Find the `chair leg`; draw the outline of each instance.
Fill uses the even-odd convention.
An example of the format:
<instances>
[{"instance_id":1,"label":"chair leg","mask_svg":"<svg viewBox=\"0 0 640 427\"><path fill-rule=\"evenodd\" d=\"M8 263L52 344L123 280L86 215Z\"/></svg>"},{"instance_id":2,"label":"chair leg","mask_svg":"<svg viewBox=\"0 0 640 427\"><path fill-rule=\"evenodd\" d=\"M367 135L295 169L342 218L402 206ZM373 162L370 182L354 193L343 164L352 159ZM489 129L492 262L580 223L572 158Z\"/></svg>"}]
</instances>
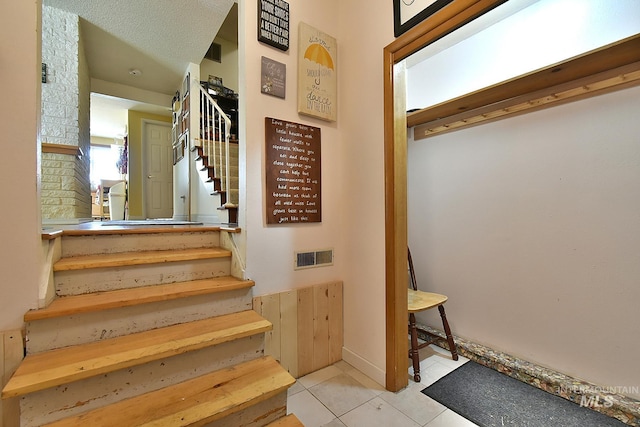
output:
<instances>
[{"instance_id":1,"label":"chair leg","mask_svg":"<svg viewBox=\"0 0 640 427\"><path fill-rule=\"evenodd\" d=\"M446 316L444 306L439 304L438 308L442 321L447 340L448 345L452 356L452 359L456 361L458 360L458 356L457 351Z\"/></svg>"},{"instance_id":2,"label":"chair leg","mask_svg":"<svg viewBox=\"0 0 640 427\"><path fill-rule=\"evenodd\" d=\"M409 351L409 356L412 360L414 373L414 382L421 382L420 371L420 365L419 354L418 341L416 321L415 314L410 312L409 317L409 330L411 338L411 347Z\"/></svg>"}]
</instances>

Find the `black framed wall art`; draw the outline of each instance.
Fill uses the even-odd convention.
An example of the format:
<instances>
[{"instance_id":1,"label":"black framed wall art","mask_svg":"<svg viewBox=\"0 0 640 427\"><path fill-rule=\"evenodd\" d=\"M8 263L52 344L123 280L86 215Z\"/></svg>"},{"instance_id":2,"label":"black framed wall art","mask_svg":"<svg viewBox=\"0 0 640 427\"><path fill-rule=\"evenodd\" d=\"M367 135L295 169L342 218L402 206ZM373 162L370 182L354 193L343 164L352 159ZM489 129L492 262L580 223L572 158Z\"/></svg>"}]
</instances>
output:
<instances>
[{"instance_id":1,"label":"black framed wall art","mask_svg":"<svg viewBox=\"0 0 640 427\"><path fill-rule=\"evenodd\" d=\"M394 14L394 33L396 38L425 19L452 2L454 0L393 0Z\"/></svg>"},{"instance_id":2,"label":"black framed wall art","mask_svg":"<svg viewBox=\"0 0 640 427\"><path fill-rule=\"evenodd\" d=\"M286 52L289 48L289 28L290 20L289 3L283 0L257 0L258 4L258 40Z\"/></svg>"}]
</instances>

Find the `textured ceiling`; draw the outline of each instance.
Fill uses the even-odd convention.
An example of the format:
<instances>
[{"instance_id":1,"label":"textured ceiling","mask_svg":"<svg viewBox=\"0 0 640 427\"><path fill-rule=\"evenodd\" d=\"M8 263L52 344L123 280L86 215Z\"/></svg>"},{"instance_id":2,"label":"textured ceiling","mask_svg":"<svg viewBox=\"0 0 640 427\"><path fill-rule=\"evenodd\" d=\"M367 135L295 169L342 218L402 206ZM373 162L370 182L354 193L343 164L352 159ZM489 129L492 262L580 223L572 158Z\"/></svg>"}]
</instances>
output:
<instances>
[{"instance_id":1,"label":"textured ceiling","mask_svg":"<svg viewBox=\"0 0 640 427\"><path fill-rule=\"evenodd\" d=\"M91 77L111 82L118 83L166 94L174 93L189 62L199 64L225 19L234 1L230 0L119 0L100 1L94 0L44 0L44 4L76 14L81 18L81 31ZM129 74L132 69L140 70L142 74L136 77Z\"/></svg>"},{"instance_id":2,"label":"textured ceiling","mask_svg":"<svg viewBox=\"0 0 640 427\"><path fill-rule=\"evenodd\" d=\"M81 35L91 78L124 85L172 96L180 85L188 63L200 63L213 40L219 32L230 10L234 4L233 0L43 0L43 4L72 13L80 17ZM108 114L92 114L91 121L92 135L108 137L118 137L124 132L122 123L98 123L109 116L120 117L119 112L114 115ZM92 108L97 112L106 112L110 109L131 109L131 101L108 98L94 96L92 98ZM220 35L228 39L237 33L237 18L226 21L234 24L231 29L225 27ZM146 106L138 102L135 108L142 111L157 112L157 106ZM129 73L133 68L142 72L136 76ZM116 132L96 129L121 129Z\"/></svg>"}]
</instances>

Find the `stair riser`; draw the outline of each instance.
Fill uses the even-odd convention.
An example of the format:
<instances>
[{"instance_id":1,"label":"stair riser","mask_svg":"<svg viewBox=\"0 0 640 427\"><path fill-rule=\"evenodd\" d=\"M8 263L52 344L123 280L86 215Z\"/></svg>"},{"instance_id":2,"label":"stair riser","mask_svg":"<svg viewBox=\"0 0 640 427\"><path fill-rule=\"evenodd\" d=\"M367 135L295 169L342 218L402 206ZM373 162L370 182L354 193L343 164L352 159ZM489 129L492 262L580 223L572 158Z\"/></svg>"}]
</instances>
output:
<instances>
[{"instance_id":1,"label":"stair riser","mask_svg":"<svg viewBox=\"0 0 640 427\"><path fill-rule=\"evenodd\" d=\"M238 192L238 182L237 178L234 186L234 179L231 180L231 185L227 187L227 192L228 191L233 192ZM222 188L226 187L226 181L227 180L223 179L221 181L221 188Z\"/></svg>"},{"instance_id":2,"label":"stair riser","mask_svg":"<svg viewBox=\"0 0 640 427\"><path fill-rule=\"evenodd\" d=\"M239 190L237 189L231 189L226 191L227 196L233 198L237 199L239 196ZM213 194L218 194L216 193L215 193Z\"/></svg>"},{"instance_id":3,"label":"stair riser","mask_svg":"<svg viewBox=\"0 0 640 427\"><path fill-rule=\"evenodd\" d=\"M239 169L237 165L230 164L230 175L231 177L238 176ZM226 167L223 163L223 167L219 168L219 173L215 176L221 177L225 175Z\"/></svg>"},{"instance_id":4,"label":"stair riser","mask_svg":"<svg viewBox=\"0 0 640 427\"><path fill-rule=\"evenodd\" d=\"M211 177L214 177L218 179L222 182L226 181L225 167L216 170L212 172ZM238 189L239 177L236 169L235 173L232 166L230 177L232 184L235 182L235 187L232 186L232 188ZM202 181L205 182L209 179L210 175L208 170L203 170L197 169Z\"/></svg>"},{"instance_id":5,"label":"stair riser","mask_svg":"<svg viewBox=\"0 0 640 427\"><path fill-rule=\"evenodd\" d=\"M59 271L55 273L54 280L57 295L76 295L94 292L104 291L179 282L225 276L230 274L230 266L229 257L207 259L132 266L66 271Z\"/></svg>"},{"instance_id":6,"label":"stair riser","mask_svg":"<svg viewBox=\"0 0 640 427\"><path fill-rule=\"evenodd\" d=\"M28 337L27 350L28 354L74 345L92 342L177 324L252 309L252 289L239 289L219 294L213 294L127 307L31 322L27 326Z\"/></svg>"},{"instance_id":7,"label":"stair riser","mask_svg":"<svg viewBox=\"0 0 640 427\"><path fill-rule=\"evenodd\" d=\"M231 146L230 151L230 160L238 159L239 153L237 148L234 149L233 146ZM223 151L222 154L218 154L220 149L218 148L220 147L216 147L216 154L220 155L224 162L225 157L225 153Z\"/></svg>"},{"instance_id":8,"label":"stair riser","mask_svg":"<svg viewBox=\"0 0 640 427\"><path fill-rule=\"evenodd\" d=\"M237 144L229 144L229 151L232 156L237 156L239 151L239 145ZM219 142L214 142L216 152L220 152L221 148L221 146L224 148L226 144L223 144ZM204 145L208 146L212 144L211 143L207 143ZM215 149L212 146L211 149Z\"/></svg>"},{"instance_id":9,"label":"stair riser","mask_svg":"<svg viewBox=\"0 0 640 427\"><path fill-rule=\"evenodd\" d=\"M224 165L226 164L226 159L224 153L220 158L216 158L215 164L212 164L213 158L208 156L205 158L200 158L195 160L197 165L201 167L206 164L213 166L217 166L221 164ZM231 151L231 156L229 157L229 161L231 165L238 165L239 161L238 153Z\"/></svg>"},{"instance_id":10,"label":"stair riser","mask_svg":"<svg viewBox=\"0 0 640 427\"><path fill-rule=\"evenodd\" d=\"M214 247L219 246L220 239L218 231L210 232L184 233L131 234L92 236L64 236L62 243L62 257L68 257L86 255L115 253L152 250L173 250L193 248Z\"/></svg>"},{"instance_id":11,"label":"stair riser","mask_svg":"<svg viewBox=\"0 0 640 427\"><path fill-rule=\"evenodd\" d=\"M226 163L223 162L222 165L214 165L215 175L216 177L221 178L225 175L226 167ZM230 177L237 177L239 172L239 167L237 163L235 165L232 161L230 164ZM207 169L199 159L196 163L196 167L198 171L204 173L204 176L208 176L206 170Z\"/></svg>"},{"instance_id":12,"label":"stair riser","mask_svg":"<svg viewBox=\"0 0 640 427\"><path fill-rule=\"evenodd\" d=\"M192 424L192 426L215 427L262 427L286 415L287 392L286 391L257 404L249 407L244 410L213 422L204 424Z\"/></svg>"},{"instance_id":13,"label":"stair riser","mask_svg":"<svg viewBox=\"0 0 640 427\"><path fill-rule=\"evenodd\" d=\"M254 336L148 363L134 367L28 394L21 399L22 420L21 427L33 427L128 398L165 387L220 369L260 357L263 353L264 334Z\"/></svg>"}]
</instances>

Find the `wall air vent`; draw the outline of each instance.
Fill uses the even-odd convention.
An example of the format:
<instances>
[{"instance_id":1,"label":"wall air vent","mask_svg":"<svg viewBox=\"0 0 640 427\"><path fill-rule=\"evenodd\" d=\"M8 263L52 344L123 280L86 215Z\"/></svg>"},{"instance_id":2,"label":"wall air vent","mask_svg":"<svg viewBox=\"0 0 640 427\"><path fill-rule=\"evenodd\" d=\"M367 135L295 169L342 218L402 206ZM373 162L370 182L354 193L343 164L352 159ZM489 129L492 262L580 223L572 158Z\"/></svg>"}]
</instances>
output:
<instances>
[{"instance_id":1,"label":"wall air vent","mask_svg":"<svg viewBox=\"0 0 640 427\"><path fill-rule=\"evenodd\" d=\"M323 250L304 252L295 252L295 269L301 269L324 266L333 265L333 249L326 249L328 250Z\"/></svg>"},{"instance_id":2,"label":"wall air vent","mask_svg":"<svg viewBox=\"0 0 640 427\"><path fill-rule=\"evenodd\" d=\"M212 43L206 54L204 58L213 61L221 63L221 45L217 43Z\"/></svg>"}]
</instances>

